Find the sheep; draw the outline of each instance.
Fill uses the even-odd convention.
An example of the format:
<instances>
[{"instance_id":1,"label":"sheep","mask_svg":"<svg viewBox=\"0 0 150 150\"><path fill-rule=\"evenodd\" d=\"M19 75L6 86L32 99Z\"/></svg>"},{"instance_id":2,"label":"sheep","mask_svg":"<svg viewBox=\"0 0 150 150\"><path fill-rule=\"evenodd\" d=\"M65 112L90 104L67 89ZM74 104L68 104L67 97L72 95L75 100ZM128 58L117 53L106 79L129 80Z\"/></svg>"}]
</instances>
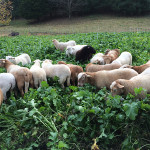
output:
<instances>
[{"instance_id":1,"label":"sheep","mask_svg":"<svg viewBox=\"0 0 150 150\"><path fill-rule=\"evenodd\" d=\"M150 64L145 64L138 66L124 65L120 67L123 68L129 68L133 69L139 73L140 74L146 69L150 67Z\"/></svg>"},{"instance_id":2,"label":"sheep","mask_svg":"<svg viewBox=\"0 0 150 150\"><path fill-rule=\"evenodd\" d=\"M103 57L104 61L105 64L109 64L116 59L117 59L120 54L120 50L119 49L115 49L111 50L108 49Z\"/></svg>"},{"instance_id":3,"label":"sheep","mask_svg":"<svg viewBox=\"0 0 150 150\"><path fill-rule=\"evenodd\" d=\"M91 57L92 59L92 55L96 53L95 49L93 47L89 46L84 46L83 48L78 51L77 52L75 57L77 57L75 59L76 61L83 62L90 59Z\"/></svg>"},{"instance_id":4,"label":"sheep","mask_svg":"<svg viewBox=\"0 0 150 150\"><path fill-rule=\"evenodd\" d=\"M106 70L95 72L87 72L79 73L78 76L78 86L82 86L86 83L88 83L95 86L99 89L104 88L102 87L107 87L105 88L109 89L112 82L118 79L129 79L133 77L138 75L139 74L135 71L131 69L125 68L127 69L118 69L107 71Z\"/></svg>"},{"instance_id":5,"label":"sheep","mask_svg":"<svg viewBox=\"0 0 150 150\"><path fill-rule=\"evenodd\" d=\"M55 39L53 40L52 41L56 49L59 49L62 53L67 47L68 46L75 46L76 44L76 42L72 40L67 42L59 42L59 41Z\"/></svg>"},{"instance_id":6,"label":"sheep","mask_svg":"<svg viewBox=\"0 0 150 150\"><path fill-rule=\"evenodd\" d=\"M24 97L24 93L27 93L28 92L29 84L31 85L29 86L33 88L34 87L33 78L32 74L29 69L25 67L21 67L17 65L15 65L8 60L4 59L0 59L0 67L4 67L7 71L7 73L9 73L13 74L16 80L16 83L18 88L20 92L22 97Z\"/></svg>"},{"instance_id":7,"label":"sheep","mask_svg":"<svg viewBox=\"0 0 150 150\"><path fill-rule=\"evenodd\" d=\"M66 56L70 57L68 56L72 55L75 56L77 52L78 51L85 46L88 46L86 45L76 45L74 46L67 46L66 51Z\"/></svg>"},{"instance_id":8,"label":"sheep","mask_svg":"<svg viewBox=\"0 0 150 150\"><path fill-rule=\"evenodd\" d=\"M44 62L43 60L42 67L45 71L46 72L46 76L49 77L54 78L56 75L59 79L59 83L60 83L62 88L64 88L64 84L67 79L67 86L70 86L70 82L71 72L68 66L63 64L55 64L53 65L51 60L46 59Z\"/></svg>"},{"instance_id":9,"label":"sheep","mask_svg":"<svg viewBox=\"0 0 150 150\"><path fill-rule=\"evenodd\" d=\"M139 75L134 77L129 80L121 79L116 80L113 82L112 83L110 86L111 92L113 96L118 95L127 95L129 93L135 96L137 97L135 98L145 98L146 94L146 93L150 94L150 75L148 74L142 74L144 75ZM143 90L140 94L136 95L135 94L134 90L135 88L139 88L141 87L147 91L145 93Z\"/></svg>"},{"instance_id":10,"label":"sheep","mask_svg":"<svg viewBox=\"0 0 150 150\"><path fill-rule=\"evenodd\" d=\"M63 61L59 61L58 64L63 64L67 65L70 69L71 73L71 79L72 85L74 85L75 86L78 78L78 74L81 72L83 72L83 68L80 66L71 64L67 64Z\"/></svg>"},{"instance_id":11,"label":"sheep","mask_svg":"<svg viewBox=\"0 0 150 150\"><path fill-rule=\"evenodd\" d=\"M112 64L115 63L122 65L126 64L131 65L132 65L132 57L131 53L124 51L126 52L122 52L120 56L115 60L112 62Z\"/></svg>"},{"instance_id":12,"label":"sheep","mask_svg":"<svg viewBox=\"0 0 150 150\"><path fill-rule=\"evenodd\" d=\"M103 70L112 70L120 68L122 66L119 64L112 64L100 65L89 63L90 64L86 65L86 72L95 72Z\"/></svg>"},{"instance_id":13,"label":"sheep","mask_svg":"<svg viewBox=\"0 0 150 150\"><path fill-rule=\"evenodd\" d=\"M6 95L8 91L10 91L14 90L14 89L16 85L16 81L14 75L13 75L10 73L0 73L0 87L3 93L3 99L6 100L7 99L7 95Z\"/></svg>"},{"instance_id":14,"label":"sheep","mask_svg":"<svg viewBox=\"0 0 150 150\"><path fill-rule=\"evenodd\" d=\"M102 53L98 53L96 54L91 58L90 63L95 63L100 65L104 65L104 59L103 58L104 54Z\"/></svg>"},{"instance_id":15,"label":"sheep","mask_svg":"<svg viewBox=\"0 0 150 150\"><path fill-rule=\"evenodd\" d=\"M3 101L3 93L1 89L0 90L0 107Z\"/></svg>"},{"instance_id":16,"label":"sheep","mask_svg":"<svg viewBox=\"0 0 150 150\"><path fill-rule=\"evenodd\" d=\"M30 64L31 62L30 56L28 54L24 53L25 54L22 54L16 57L8 56L6 56L6 60L8 60L13 63L17 65L17 64L22 63L23 66L27 64Z\"/></svg>"},{"instance_id":17,"label":"sheep","mask_svg":"<svg viewBox=\"0 0 150 150\"><path fill-rule=\"evenodd\" d=\"M40 86L41 86L41 82L44 81L46 81L47 83L46 73L44 69L40 67L40 62L42 62L38 59L34 61L34 65L31 66L30 70L33 76L34 84L34 85L36 89Z\"/></svg>"}]
</instances>

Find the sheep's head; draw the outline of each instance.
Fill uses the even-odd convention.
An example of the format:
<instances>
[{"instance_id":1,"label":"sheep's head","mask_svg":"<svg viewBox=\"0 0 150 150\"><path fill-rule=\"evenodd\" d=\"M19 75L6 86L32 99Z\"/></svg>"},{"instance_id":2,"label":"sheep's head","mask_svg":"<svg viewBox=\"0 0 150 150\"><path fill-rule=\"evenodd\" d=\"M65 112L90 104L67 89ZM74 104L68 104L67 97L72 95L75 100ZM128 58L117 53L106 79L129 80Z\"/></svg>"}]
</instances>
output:
<instances>
[{"instance_id":1,"label":"sheep's head","mask_svg":"<svg viewBox=\"0 0 150 150\"><path fill-rule=\"evenodd\" d=\"M4 59L0 59L0 67L4 67L6 63L6 60Z\"/></svg>"},{"instance_id":2,"label":"sheep's head","mask_svg":"<svg viewBox=\"0 0 150 150\"><path fill-rule=\"evenodd\" d=\"M13 63L16 64L16 62L15 57L10 56L6 56L6 60L8 60Z\"/></svg>"},{"instance_id":3,"label":"sheep's head","mask_svg":"<svg viewBox=\"0 0 150 150\"><path fill-rule=\"evenodd\" d=\"M42 62L45 63L52 64L52 60L46 59Z\"/></svg>"},{"instance_id":4,"label":"sheep's head","mask_svg":"<svg viewBox=\"0 0 150 150\"><path fill-rule=\"evenodd\" d=\"M103 56L104 62L105 64L109 64L113 61L112 60L111 56Z\"/></svg>"},{"instance_id":5,"label":"sheep's head","mask_svg":"<svg viewBox=\"0 0 150 150\"><path fill-rule=\"evenodd\" d=\"M119 83L119 81L115 80L117 81L112 82L112 84L110 86L111 92L113 96L118 95L120 95L124 93L124 86Z\"/></svg>"},{"instance_id":6,"label":"sheep's head","mask_svg":"<svg viewBox=\"0 0 150 150\"><path fill-rule=\"evenodd\" d=\"M82 86L87 82L87 78L91 77L92 76L85 74L87 73L82 72L78 74L78 86Z\"/></svg>"}]
</instances>

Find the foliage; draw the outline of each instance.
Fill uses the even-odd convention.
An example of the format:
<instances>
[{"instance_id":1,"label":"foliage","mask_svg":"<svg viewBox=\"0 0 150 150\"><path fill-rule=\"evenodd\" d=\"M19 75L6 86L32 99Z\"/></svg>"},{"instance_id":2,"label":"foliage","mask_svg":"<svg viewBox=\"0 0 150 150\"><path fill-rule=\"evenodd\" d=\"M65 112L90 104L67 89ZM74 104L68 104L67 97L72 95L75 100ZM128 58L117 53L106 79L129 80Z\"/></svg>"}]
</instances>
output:
<instances>
[{"instance_id":1,"label":"foliage","mask_svg":"<svg viewBox=\"0 0 150 150\"><path fill-rule=\"evenodd\" d=\"M28 149L49 149L53 150L64 149L90 149L93 144L93 139L96 139L96 145L101 149L106 150L110 149L114 150L119 149L150 149L149 141L150 137L150 106L149 95L144 99L140 101L134 96L130 94L125 97L119 96L112 97L110 91L105 88L99 90L88 84L83 87L70 86L62 89L56 80L48 79L48 84L42 81L42 87L35 89L30 89L28 93L25 94L24 98L18 97L14 97L14 93L12 93L10 98L1 105L0 112L0 149L25 150ZM30 55L32 61L38 58L42 60L47 58L52 59L55 64L60 60L66 61L68 63L78 64L85 68L85 64L81 64L75 61L74 57L66 57L65 53L55 49L54 45L51 43L52 39L57 39L61 41L66 41L70 39L74 40L79 44L87 44L93 46L97 52L103 52L107 49L119 48L121 52L124 51L132 52L134 65L138 65L146 63L149 59L150 43L149 32L134 33L98 33L78 34L47 36L28 36L6 37L0 37L0 46L1 58L5 58L6 55L16 56L23 52ZM136 94L140 93L142 89L135 89ZM0 72L4 72L4 69L0 69Z\"/></svg>"},{"instance_id":2,"label":"foliage","mask_svg":"<svg viewBox=\"0 0 150 150\"><path fill-rule=\"evenodd\" d=\"M5 25L9 25L10 22L12 17L12 11L13 7L12 6L12 2L8 0L9 1L4 0L0 0L0 24Z\"/></svg>"}]
</instances>

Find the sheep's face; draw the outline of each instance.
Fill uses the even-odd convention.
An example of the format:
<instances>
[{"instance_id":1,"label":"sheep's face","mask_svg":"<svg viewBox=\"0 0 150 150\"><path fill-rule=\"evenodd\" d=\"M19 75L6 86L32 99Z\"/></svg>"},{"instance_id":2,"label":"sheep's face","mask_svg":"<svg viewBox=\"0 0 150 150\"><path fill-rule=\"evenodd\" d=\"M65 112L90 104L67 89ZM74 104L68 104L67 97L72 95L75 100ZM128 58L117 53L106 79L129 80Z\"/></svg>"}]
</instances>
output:
<instances>
[{"instance_id":1,"label":"sheep's face","mask_svg":"<svg viewBox=\"0 0 150 150\"><path fill-rule=\"evenodd\" d=\"M111 57L109 56L103 56L104 62L106 64L110 64L112 61Z\"/></svg>"},{"instance_id":2,"label":"sheep's face","mask_svg":"<svg viewBox=\"0 0 150 150\"><path fill-rule=\"evenodd\" d=\"M85 74L87 73L82 72L78 74L78 86L84 86L85 83L87 83L87 78L90 78L92 76Z\"/></svg>"},{"instance_id":3,"label":"sheep's face","mask_svg":"<svg viewBox=\"0 0 150 150\"><path fill-rule=\"evenodd\" d=\"M6 56L6 60L8 60L13 63L16 64L16 62L15 57L10 56Z\"/></svg>"},{"instance_id":4,"label":"sheep's face","mask_svg":"<svg viewBox=\"0 0 150 150\"><path fill-rule=\"evenodd\" d=\"M0 59L0 67L4 67L6 62L5 59Z\"/></svg>"},{"instance_id":5,"label":"sheep's face","mask_svg":"<svg viewBox=\"0 0 150 150\"><path fill-rule=\"evenodd\" d=\"M119 95L123 94L124 90L124 86L119 83L115 81L110 85L111 92L113 96L118 95Z\"/></svg>"},{"instance_id":6,"label":"sheep's face","mask_svg":"<svg viewBox=\"0 0 150 150\"><path fill-rule=\"evenodd\" d=\"M84 73L79 73L78 76L78 86L84 86L84 85L86 81L86 74Z\"/></svg>"}]
</instances>

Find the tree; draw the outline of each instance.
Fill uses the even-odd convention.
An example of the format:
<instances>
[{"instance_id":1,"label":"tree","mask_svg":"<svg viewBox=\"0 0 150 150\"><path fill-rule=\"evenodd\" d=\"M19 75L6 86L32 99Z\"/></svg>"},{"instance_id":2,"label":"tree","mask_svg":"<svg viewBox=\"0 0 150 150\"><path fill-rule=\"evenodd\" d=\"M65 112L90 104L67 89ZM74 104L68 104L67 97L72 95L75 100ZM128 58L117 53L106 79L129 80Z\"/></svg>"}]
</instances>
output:
<instances>
[{"instance_id":1,"label":"tree","mask_svg":"<svg viewBox=\"0 0 150 150\"><path fill-rule=\"evenodd\" d=\"M4 25L9 25L10 22L12 17L12 11L13 7L12 6L12 2L8 0L9 1L4 0L0 0L0 23Z\"/></svg>"}]
</instances>

